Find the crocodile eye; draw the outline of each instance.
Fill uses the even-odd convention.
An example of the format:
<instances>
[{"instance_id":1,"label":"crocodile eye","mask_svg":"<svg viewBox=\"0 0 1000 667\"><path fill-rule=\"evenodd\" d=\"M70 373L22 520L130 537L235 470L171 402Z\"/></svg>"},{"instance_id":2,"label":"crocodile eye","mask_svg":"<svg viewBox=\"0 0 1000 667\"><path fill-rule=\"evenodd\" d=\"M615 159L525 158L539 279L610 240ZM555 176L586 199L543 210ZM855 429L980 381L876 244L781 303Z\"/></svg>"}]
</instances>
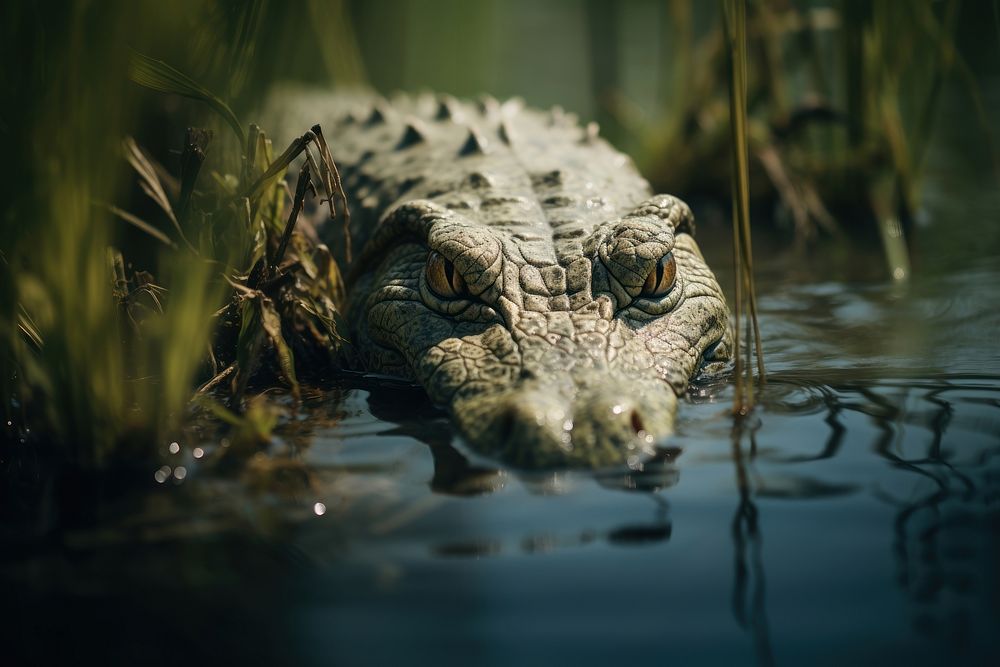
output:
<instances>
[{"instance_id":1,"label":"crocodile eye","mask_svg":"<svg viewBox=\"0 0 1000 667\"><path fill-rule=\"evenodd\" d=\"M669 292L675 283L676 275L676 261L672 253L668 253L658 262L656 266L649 274L643 286L640 296L650 298L656 298L664 296Z\"/></svg>"},{"instance_id":2,"label":"crocodile eye","mask_svg":"<svg viewBox=\"0 0 1000 667\"><path fill-rule=\"evenodd\" d=\"M465 281L455 269L454 264L438 253L432 251L428 257L425 272L427 283L439 297L452 299L467 295L467 287Z\"/></svg>"}]
</instances>

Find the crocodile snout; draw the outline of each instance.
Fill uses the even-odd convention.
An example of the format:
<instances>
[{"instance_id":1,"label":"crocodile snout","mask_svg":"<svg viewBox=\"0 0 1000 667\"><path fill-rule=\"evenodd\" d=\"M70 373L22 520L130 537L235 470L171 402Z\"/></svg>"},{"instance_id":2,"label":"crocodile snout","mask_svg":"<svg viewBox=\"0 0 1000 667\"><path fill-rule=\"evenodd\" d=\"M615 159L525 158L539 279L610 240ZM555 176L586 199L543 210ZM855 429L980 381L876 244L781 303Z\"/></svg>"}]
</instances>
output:
<instances>
[{"instance_id":1,"label":"crocodile snout","mask_svg":"<svg viewBox=\"0 0 1000 667\"><path fill-rule=\"evenodd\" d=\"M478 410L466 411L460 400L454 411L464 430L479 447L488 442L491 453L513 464L527 468L564 467L568 466L593 468L637 463L654 453L654 443L670 434L678 401L668 384L654 379L628 383L615 381L606 375L594 373L568 382L547 384L531 381L495 396L478 398Z\"/></svg>"}]
</instances>

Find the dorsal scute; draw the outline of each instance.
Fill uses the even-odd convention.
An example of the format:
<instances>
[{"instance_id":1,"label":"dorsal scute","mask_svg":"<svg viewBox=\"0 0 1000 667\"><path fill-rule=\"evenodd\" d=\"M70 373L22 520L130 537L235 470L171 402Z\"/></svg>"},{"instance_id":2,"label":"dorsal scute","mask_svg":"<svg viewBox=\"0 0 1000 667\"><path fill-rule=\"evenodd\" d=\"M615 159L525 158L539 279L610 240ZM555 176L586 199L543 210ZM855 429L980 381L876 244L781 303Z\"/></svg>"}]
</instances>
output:
<instances>
[{"instance_id":1,"label":"dorsal scute","mask_svg":"<svg viewBox=\"0 0 1000 667\"><path fill-rule=\"evenodd\" d=\"M408 148L417 144L425 143L428 139L427 132L420 121L414 118L409 118L402 137L396 146L397 150Z\"/></svg>"},{"instance_id":2,"label":"dorsal scute","mask_svg":"<svg viewBox=\"0 0 1000 667\"><path fill-rule=\"evenodd\" d=\"M463 143L459 151L459 156L486 155L488 148L488 144L484 137L474 128L470 128L466 139Z\"/></svg>"}]
</instances>

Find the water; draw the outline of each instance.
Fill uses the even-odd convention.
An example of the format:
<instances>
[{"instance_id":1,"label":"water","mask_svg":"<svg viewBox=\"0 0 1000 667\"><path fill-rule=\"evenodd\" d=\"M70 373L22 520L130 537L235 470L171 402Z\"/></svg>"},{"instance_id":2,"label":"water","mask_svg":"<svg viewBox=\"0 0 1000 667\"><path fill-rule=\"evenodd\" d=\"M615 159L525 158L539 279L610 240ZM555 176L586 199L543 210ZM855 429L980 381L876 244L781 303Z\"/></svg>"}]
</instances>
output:
<instances>
[{"instance_id":1,"label":"water","mask_svg":"<svg viewBox=\"0 0 1000 667\"><path fill-rule=\"evenodd\" d=\"M787 250L787 241L754 234L762 328L770 378L753 418L737 428L729 412L733 392L726 383L696 383L680 410L678 432L641 473L523 475L464 453L445 415L431 408L419 389L383 380L348 377L285 418L266 456L232 457L216 439L182 441L175 455L162 443L166 468L129 472L145 482L137 493L53 493L53 482L31 471L4 479L23 484L23 506L2 507L2 516L36 516L13 529L0 523L0 633L6 664L60 661L161 664L183 661L264 664L566 664L993 665L1000 648L1000 229L1000 192L990 174L963 164L970 138L934 142L927 161L926 206L916 233L913 284L902 288L886 280L883 258L874 239L824 244L803 257ZM731 286L727 229L701 211L700 241L723 286ZM951 95L941 115L942 132L961 132L968 110ZM1000 89L985 86L987 109Z\"/></svg>"},{"instance_id":2,"label":"water","mask_svg":"<svg viewBox=\"0 0 1000 667\"><path fill-rule=\"evenodd\" d=\"M759 238L761 323L771 377L754 417L738 428L729 414L731 388L724 382L696 383L681 410L677 434L643 472L518 474L465 454L445 415L429 406L419 389L385 380L348 378L284 422L270 451L233 470L213 462L223 449L214 442L181 442L158 484L151 469L144 491L109 501L46 540L14 539L0 558L0 574L10 602L3 632L14 655L70 658L80 655L158 663L195 658L311 664L541 664L545 663L736 664L991 664L1000 641L1000 388L1000 293L1000 260L978 259L956 271L925 272L907 289L882 280L878 252L842 260L799 257ZM709 225L704 249L727 283L724 236Z\"/></svg>"}]
</instances>

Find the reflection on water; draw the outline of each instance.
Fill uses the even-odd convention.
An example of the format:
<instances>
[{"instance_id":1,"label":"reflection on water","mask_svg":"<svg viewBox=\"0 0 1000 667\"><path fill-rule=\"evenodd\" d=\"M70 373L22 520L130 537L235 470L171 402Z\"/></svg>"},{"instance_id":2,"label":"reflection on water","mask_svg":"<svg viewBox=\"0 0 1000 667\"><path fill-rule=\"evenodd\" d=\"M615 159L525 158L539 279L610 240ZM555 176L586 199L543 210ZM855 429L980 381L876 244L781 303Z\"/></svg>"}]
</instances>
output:
<instances>
[{"instance_id":1,"label":"reflection on water","mask_svg":"<svg viewBox=\"0 0 1000 667\"><path fill-rule=\"evenodd\" d=\"M1000 451L1000 378L993 376L947 376L874 380L861 373L857 380L836 379L834 385L811 385L800 376L775 376L764 396L765 414L821 417L828 431L812 448L797 448L801 453L788 454L775 449L758 450L759 420L733 428L732 443L739 501L732 524L734 551L733 616L752 636L758 664L774 663L767 618L765 561L762 556L761 514L755 499L815 499L866 492L872 501L892 507L892 555L895 561L895 582L907 598L904 611L916 636L941 638L964 658L988 655L978 647L995 643L992 631L997 621L996 561L1000 535L999 478L995 460ZM853 456L842 448L858 446L851 413L866 416L871 432L867 448L887 465L868 474L869 483L855 475L846 483L781 472L785 466ZM768 475L760 471L766 466L776 471Z\"/></svg>"},{"instance_id":2,"label":"reflection on water","mask_svg":"<svg viewBox=\"0 0 1000 667\"><path fill-rule=\"evenodd\" d=\"M531 474L505 470L466 451L441 413L416 388L393 381L355 377L308 399L302 410L286 418L269 450L234 466L231 445L211 438L165 446L163 468L143 472L148 482L139 493L105 495L97 504L49 495L52 484L23 473L6 477L33 491L33 532L8 525L0 565L8 612L4 627L13 655L71 659L82 648L105 659L171 662L197 651L245 662L506 664L528 662L678 661L683 664L871 664L891 659L916 664L985 664L997 647L1000 595L1000 359L995 341L1000 295L983 293L982 284L1000 284L1000 267L985 265L899 293L869 281L783 281L790 269L779 265L763 272L761 306L772 374L755 415L735 425L729 411L731 387L721 379L696 382L682 408L677 432L641 470ZM40 642L39 626L67 641Z\"/></svg>"},{"instance_id":3,"label":"reflection on water","mask_svg":"<svg viewBox=\"0 0 1000 667\"><path fill-rule=\"evenodd\" d=\"M740 626L751 633L758 665L773 665L773 655L770 643L766 609L766 579L762 555L758 510L753 498L753 490L748 476L747 461L755 458L757 450L756 433L759 423L752 417L748 420L738 420L732 431L732 458L736 472L736 478L739 501L732 523L734 566L732 602L733 615ZM744 456L743 449L744 433L749 441L749 454ZM752 422L747 429L746 421Z\"/></svg>"}]
</instances>

